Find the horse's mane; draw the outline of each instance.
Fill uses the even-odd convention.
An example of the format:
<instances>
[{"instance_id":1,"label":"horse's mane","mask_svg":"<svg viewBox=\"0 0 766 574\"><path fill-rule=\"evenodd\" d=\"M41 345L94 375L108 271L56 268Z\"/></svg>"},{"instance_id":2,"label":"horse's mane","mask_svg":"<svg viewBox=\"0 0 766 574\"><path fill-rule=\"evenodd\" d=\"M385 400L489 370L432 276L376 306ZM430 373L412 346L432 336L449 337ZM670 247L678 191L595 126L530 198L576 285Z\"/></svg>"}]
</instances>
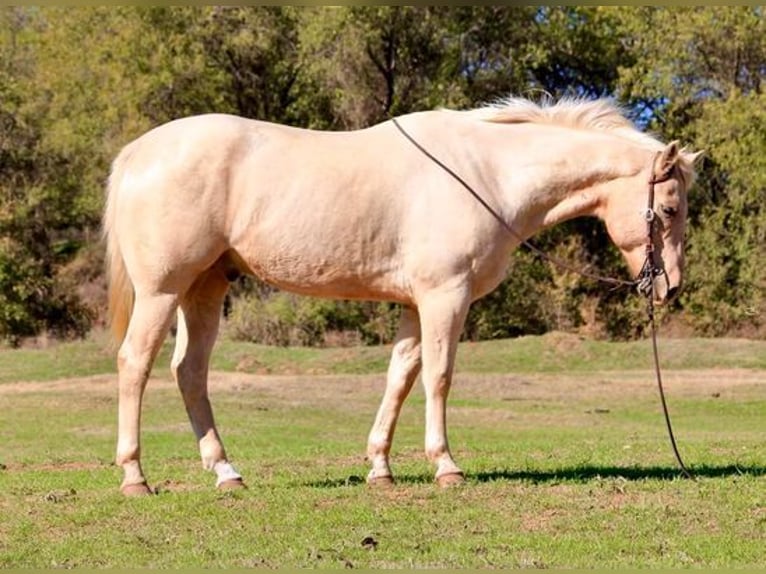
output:
<instances>
[{"instance_id":1,"label":"horse's mane","mask_svg":"<svg viewBox=\"0 0 766 574\"><path fill-rule=\"evenodd\" d=\"M517 97L509 97L467 112L481 121L510 124L527 123L548 124L580 129L610 132L634 142L639 145L655 150L664 149L664 144L652 136L640 131L626 116L625 110L612 100L602 98L594 100L575 98L564 98L554 102L551 98L546 98L540 103ZM690 185L694 178L693 160L688 160L682 152L682 160L678 163L685 188Z\"/></svg>"},{"instance_id":2,"label":"horse's mane","mask_svg":"<svg viewBox=\"0 0 766 574\"><path fill-rule=\"evenodd\" d=\"M573 98L565 98L555 102L548 98L539 103L524 98L510 97L470 111L474 115L480 120L497 123L537 123L558 125L571 128L615 132L621 136L654 148L661 148L662 144L651 136L639 131L631 121L627 118L623 109L611 100L605 99L588 100Z\"/></svg>"}]
</instances>

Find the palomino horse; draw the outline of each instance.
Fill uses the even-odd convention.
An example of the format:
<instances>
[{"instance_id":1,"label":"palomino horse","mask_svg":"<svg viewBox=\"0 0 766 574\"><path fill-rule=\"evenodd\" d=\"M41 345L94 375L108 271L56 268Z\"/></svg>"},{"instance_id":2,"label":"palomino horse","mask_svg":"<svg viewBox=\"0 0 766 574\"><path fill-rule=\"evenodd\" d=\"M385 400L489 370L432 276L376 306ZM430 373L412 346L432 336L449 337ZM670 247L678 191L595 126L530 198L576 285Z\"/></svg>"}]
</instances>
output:
<instances>
[{"instance_id":1,"label":"palomino horse","mask_svg":"<svg viewBox=\"0 0 766 574\"><path fill-rule=\"evenodd\" d=\"M403 129L476 190L504 221L498 221L442 167L418 151L390 120L360 131L334 133L305 130L225 115L206 115L177 120L153 129L125 147L113 163L104 222L110 272L110 316L119 347L119 431L116 461L125 470L121 490L126 494L151 493L140 464L140 421L142 397L153 362L176 312L178 333L171 366L197 439L204 468L215 471L219 488L242 486L242 478L229 462L216 428L207 390L208 365L230 279L242 273L252 274L280 288L311 296L394 301L403 305L383 398L367 442L370 483L390 483L389 453L399 412L421 368L426 402L425 452L441 486L464 480L449 450L446 431L446 402L452 378L456 347L470 303L493 290L505 276L514 247L538 230L578 216L599 216L635 276L645 259L647 182L657 180L654 208L657 213L654 242L661 272L654 276L655 297L660 304L680 288L683 270L683 245L688 189L693 179L695 155L641 133L610 102L566 100L541 106L523 99L509 99L494 105L467 111L438 110L409 114L397 119Z\"/></svg>"}]
</instances>

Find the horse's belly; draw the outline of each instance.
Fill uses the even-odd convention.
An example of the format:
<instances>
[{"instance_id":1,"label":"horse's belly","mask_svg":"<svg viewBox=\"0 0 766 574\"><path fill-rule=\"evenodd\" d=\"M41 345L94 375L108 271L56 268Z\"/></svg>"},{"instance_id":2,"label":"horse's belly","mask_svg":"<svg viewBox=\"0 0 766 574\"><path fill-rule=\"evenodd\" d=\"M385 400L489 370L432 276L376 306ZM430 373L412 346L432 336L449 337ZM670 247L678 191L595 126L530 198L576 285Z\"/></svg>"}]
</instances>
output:
<instances>
[{"instance_id":1,"label":"horse's belly","mask_svg":"<svg viewBox=\"0 0 766 574\"><path fill-rule=\"evenodd\" d=\"M343 299L379 300L410 302L410 297L398 265L387 259L374 261L369 258L346 257L341 258L316 255L294 254L287 252L265 253L261 249L259 253L250 255L238 252L247 267L247 271L264 281L279 288L296 293L320 297Z\"/></svg>"}]
</instances>

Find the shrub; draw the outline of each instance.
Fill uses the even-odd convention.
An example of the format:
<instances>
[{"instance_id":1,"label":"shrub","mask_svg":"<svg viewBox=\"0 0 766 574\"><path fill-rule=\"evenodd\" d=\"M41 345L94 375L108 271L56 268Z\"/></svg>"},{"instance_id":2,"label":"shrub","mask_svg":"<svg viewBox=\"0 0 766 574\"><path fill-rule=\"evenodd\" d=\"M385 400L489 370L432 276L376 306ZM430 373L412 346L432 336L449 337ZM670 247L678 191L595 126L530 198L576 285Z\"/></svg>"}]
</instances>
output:
<instances>
[{"instance_id":1,"label":"shrub","mask_svg":"<svg viewBox=\"0 0 766 574\"><path fill-rule=\"evenodd\" d=\"M397 306L389 304L330 300L306 297L284 292L265 292L261 289L241 294L232 300L227 323L227 330L232 339L279 346L323 346L354 343L379 344L391 341L395 332L398 315Z\"/></svg>"}]
</instances>

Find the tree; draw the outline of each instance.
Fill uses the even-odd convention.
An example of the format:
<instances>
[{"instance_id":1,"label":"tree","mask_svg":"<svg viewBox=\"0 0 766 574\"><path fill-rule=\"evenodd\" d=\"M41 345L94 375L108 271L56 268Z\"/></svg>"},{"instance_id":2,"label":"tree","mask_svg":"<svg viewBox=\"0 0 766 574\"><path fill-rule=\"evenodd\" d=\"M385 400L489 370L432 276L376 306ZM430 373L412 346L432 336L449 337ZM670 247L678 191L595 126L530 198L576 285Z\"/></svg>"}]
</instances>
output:
<instances>
[{"instance_id":1,"label":"tree","mask_svg":"<svg viewBox=\"0 0 766 574\"><path fill-rule=\"evenodd\" d=\"M428 108L449 99L450 87L440 84L448 41L441 25L442 8L392 7L350 7L305 10L301 12L301 43L303 71L307 78L327 100L332 116L331 127L346 129L360 128L408 111Z\"/></svg>"},{"instance_id":2,"label":"tree","mask_svg":"<svg viewBox=\"0 0 766 574\"><path fill-rule=\"evenodd\" d=\"M759 324L763 317L766 270L763 266L766 222L766 182L763 178L766 147L763 86L766 75L766 29L762 7L736 7L644 8L622 8L618 13L630 44L637 56L635 65L621 70L618 91L626 100L643 106L653 128L660 131L669 139L678 138L706 151L707 160L690 202L688 286L681 301L692 325L704 333L717 334Z\"/></svg>"},{"instance_id":3,"label":"tree","mask_svg":"<svg viewBox=\"0 0 766 574\"><path fill-rule=\"evenodd\" d=\"M443 107L469 108L506 96L614 96L633 110L636 121L667 140L679 139L708 154L691 202L687 283L680 308L698 332L717 333L756 326L764 311L764 158L766 154L763 89L766 34L762 7L536 7L532 6L328 7L185 7L8 7L0 9L0 336L13 341L42 331L80 334L101 311L103 284L99 230L105 183L111 161L123 145L160 123L191 114L221 112L318 129L357 129L411 111ZM595 316L607 335L625 337L641 333L640 319L626 297L533 258L521 250L505 286L473 311L468 321L470 337L503 336L548 329L592 327ZM576 220L545 232L533 240L541 247L611 276L626 273L618 253L609 247L604 227L594 220ZM317 307L321 324L343 329L354 323L374 339L389 331L391 308L348 302ZM259 285L247 293L265 298L274 292ZM316 309L304 304L301 313Z\"/></svg>"},{"instance_id":4,"label":"tree","mask_svg":"<svg viewBox=\"0 0 766 574\"><path fill-rule=\"evenodd\" d=\"M67 284L57 281L56 275L60 266L68 260L79 247L79 230L87 217L74 188L76 183L69 170L72 164L71 157L62 149L53 150L49 146L49 127L39 114L39 102L31 100L27 94L34 92L37 69L38 34L43 25L34 12L16 8L3 8L0 12L2 36L0 43L0 190L0 337L15 344L23 337L33 335L45 330L57 335L83 334L89 327L89 314Z\"/></svg>"}]
</instances>

